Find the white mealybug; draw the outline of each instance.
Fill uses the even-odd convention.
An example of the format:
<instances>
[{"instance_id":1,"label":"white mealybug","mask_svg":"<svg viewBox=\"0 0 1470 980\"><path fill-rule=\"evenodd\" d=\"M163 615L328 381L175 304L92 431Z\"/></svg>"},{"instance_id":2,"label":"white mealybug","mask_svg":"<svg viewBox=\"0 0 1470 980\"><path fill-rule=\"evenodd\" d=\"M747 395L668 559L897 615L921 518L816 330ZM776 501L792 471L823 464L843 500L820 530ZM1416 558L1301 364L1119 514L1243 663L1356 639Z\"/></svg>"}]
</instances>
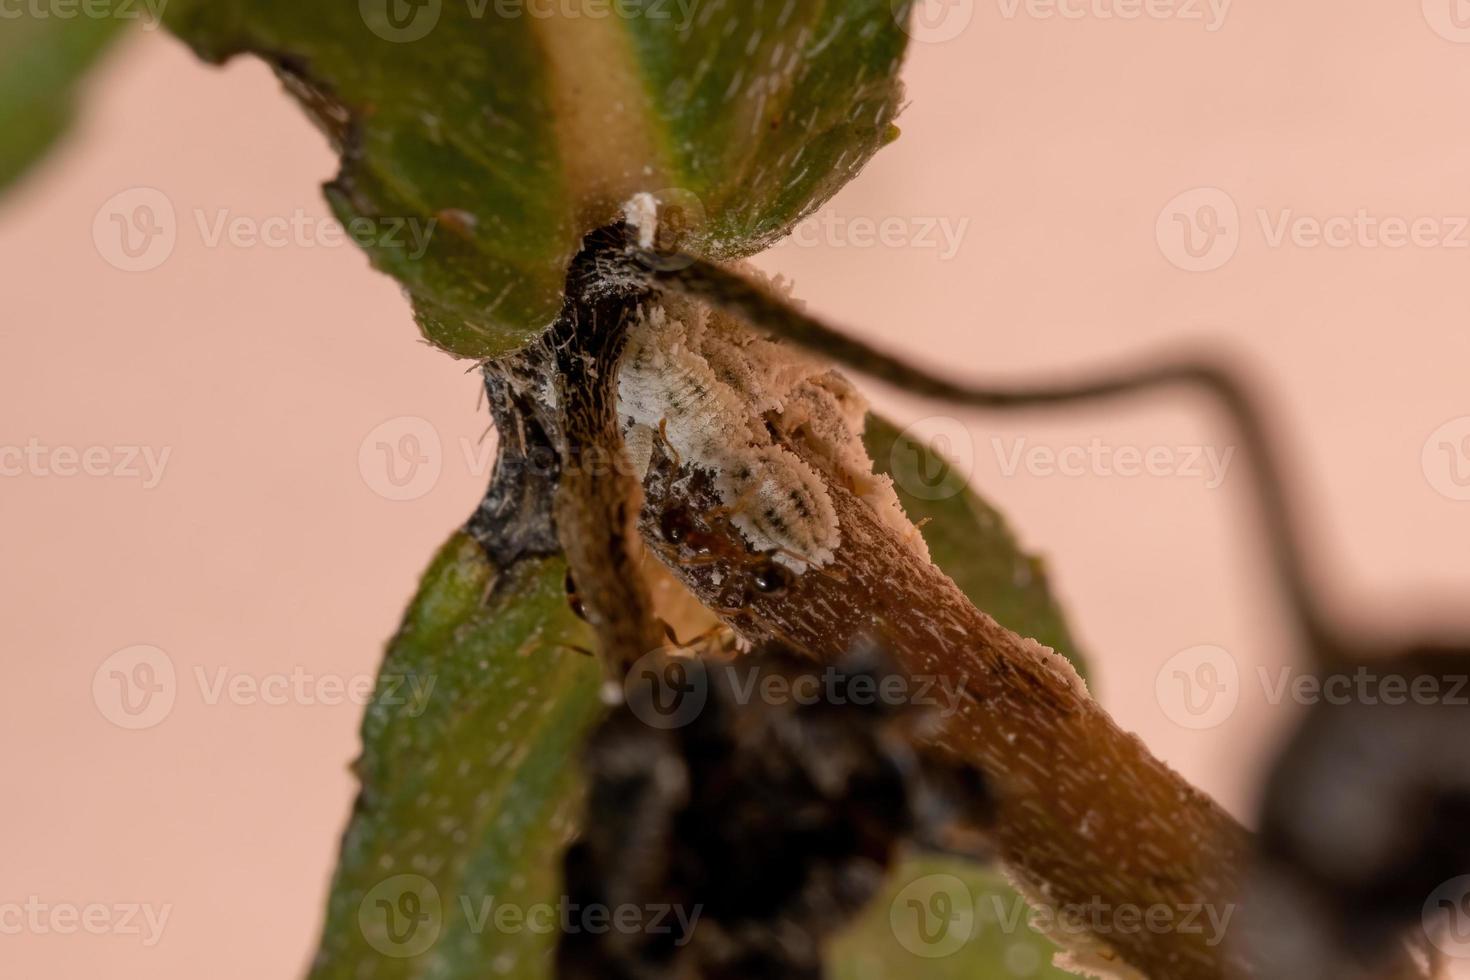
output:
<instances>
[{"instance_id":1,"label":"white mealybug","mask_svg":"<svg viewBox=\"0 0 1470 980\"><path fill-rule=\"evenodd\" d=\"M830 561L841 538L837 518L822 478L806 463L784 447L771 445L756 447L715 475L721 498L731 509L730 521L757 550L777 552L773 559L798 571L804 571L807 560L818 566Z\"/></svg>"},{"instance_id":2,"label":"white mealybug","mask_svg":"<svg viewBox=\"0 0 1470 980\"><path fill-rule=\"evenodd\" d=\"M836 480L873 508L881 521L897 528L927 558L922 538L904 515L889 478L874 473L860 436L867 405L846 381L823 364L786 345L768 340L732 319L681 297L666 296L632 329L620 371L619 406L628 454L639 476L645 476L657 440L664 438L683 464L710 473L728 519L752 547L797 573L832 562L842 537L826 480ZM808 460L777 443L773 431L800 445Z\"/></svg>"}]
</instances>

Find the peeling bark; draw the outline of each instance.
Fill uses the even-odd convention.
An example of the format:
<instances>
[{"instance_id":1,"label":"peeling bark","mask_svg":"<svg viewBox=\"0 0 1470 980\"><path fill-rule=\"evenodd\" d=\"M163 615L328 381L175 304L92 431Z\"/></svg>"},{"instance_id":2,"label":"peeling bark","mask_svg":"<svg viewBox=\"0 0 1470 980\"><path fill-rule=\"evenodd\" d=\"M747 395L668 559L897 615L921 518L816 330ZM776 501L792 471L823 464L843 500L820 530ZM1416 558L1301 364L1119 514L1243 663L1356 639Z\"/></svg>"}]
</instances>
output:
<instances>
[{"instance_id":1,"label":"peeling bark","mask_svg":"<svg viewBox=\"0 0 1470 980\"><path fill-rule=\"evenodd\" d=\"M534 383L514 361L487 367L484 374L490 414L498 436L497 456L490 487L465 529L476 538L497 568L506 569L523 557L553 555L560 550L552 506L560 476L559 457L551 436L538 418L541 414L531 393Z\"/></svg>"}]
</instances>

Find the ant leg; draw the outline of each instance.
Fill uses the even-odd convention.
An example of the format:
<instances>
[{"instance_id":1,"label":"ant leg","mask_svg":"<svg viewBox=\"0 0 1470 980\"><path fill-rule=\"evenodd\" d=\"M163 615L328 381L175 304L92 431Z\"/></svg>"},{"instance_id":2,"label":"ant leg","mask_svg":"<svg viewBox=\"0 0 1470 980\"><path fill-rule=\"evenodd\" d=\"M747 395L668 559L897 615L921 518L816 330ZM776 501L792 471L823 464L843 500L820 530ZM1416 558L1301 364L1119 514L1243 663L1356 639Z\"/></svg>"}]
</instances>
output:
<instances>
[{"instance_id":1,"label":"ant leg","mask_svg":"<svg viewBox=\"0 0 1470 980\"><path fill-rule=\"evenodd\" d=\"M657 431L661 441L672 462L674 471L681 469L683 464L681 455L668 437L667 430L667 417L660 419Z\"/></svg>"},{"instance_id":2,"label":"ant leg","mask_svg":"<svg viewBox=\"0 0 1470 980\"><path fill-rule=\"evenodd\" d=\"M716 564L723 560L719 554L701 554L686 556L681 552L678 546L655 540L647 542L657 551L661 560L668 564L678 565L684 567L703 567Z\"/></svg>"},{"instance_id":3,"label":"ant leg","mask_svg":"<svg viewBox=\"0 0 1470 980\"><path fill-rule=\"evenodd\" d=\"M761 628L787 647L791 651L812 659L816 659L805 645L792 637L779 628L770 623L762 623Z\"/></svg>"},{"instance_id":4,"label":"ant leg","mask_svg":"<svg viewBox=\"0 0 1470 980\"><path fill-rule=\"evenodd\" d=\"M729 628L722 623L717 623L687 641L675 640L676 645L682 649L689 649L701 644L707 643L713 639L729 632Z\"/></svg>"},{"instance_id":5,"label":"ant leg","mask_svg":"<svg viewBox=\"0 0 1470 980\"><path fill-rule=\"evenodd\" d=\"M755 484L743 490L733 503L721 505L711 509L704 515L706 522L711 524L720 523L729 526L729 518L744 511L749 502L759 491L760 484Z\"/></svg>"},{"instance_id":6,"label":"ant leg","mask_svg":"<svg viewBox=\"0 0 1470 980\"><path fill-rule=\"evenodd\" d=\"M686 557L682 556L675 557L675 561L686 567L703 567L717 564L721 561L723 556L715 554L705 554Z\"/></svg>"},{"instance_id":7,"label":"ant leg","mask_svg":"<svg viewBox=\"0 0 1470 980\"><path fill-rule=\"evenodd\" d=\"M828 578L833 581L840 583L845 583L849 580L847 574L835 566L828 568L820 566L811 558L791 549L783 547L778 547L762 553L766 556L782 556L801 563L804 571L811 571Z\"/></svg>"}]
</instances>

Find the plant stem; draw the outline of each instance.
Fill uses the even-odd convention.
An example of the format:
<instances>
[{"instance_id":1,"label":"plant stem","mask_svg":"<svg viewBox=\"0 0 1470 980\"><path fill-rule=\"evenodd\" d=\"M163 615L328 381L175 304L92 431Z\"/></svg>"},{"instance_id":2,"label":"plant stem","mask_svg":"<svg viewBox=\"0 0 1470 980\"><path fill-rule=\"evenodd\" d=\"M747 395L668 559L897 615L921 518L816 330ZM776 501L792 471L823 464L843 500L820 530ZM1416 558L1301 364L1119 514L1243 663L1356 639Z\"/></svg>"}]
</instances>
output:
<instances>
[{"instance_id":1,"label":"plant stem","mask_svg":"<svg viewBox=\"0 0 1470 980\"><path fill-rule=\"evenodd\" d=\"M845 655L858 634L877 640L916 681L952 685L963 693L958 711L938 718L934 746L981 768L994 783L998 798L997 846L1004 862L1030 897L1052 907L1171 909L1176 918L1201 907L1220 917L1232 914L1251 846L1247 833L1216 804L1152 756L1137 738L1122 731L1087 693L1061 658L1005 629L975 607L937 567L920 562L844 487L830 489L844 536L833 565L801 574L785 596L765 596L748 581L754 567L668 562L674 573L709 606L729 609L728 621L746 637L779 637L832 664ZM1211 930L1139 931L1085 935L1082 946L1105 948L1147 976L1177 980L1220 980L1232 971L1230 946L1210 943ZM721 501L697 472L685 493L672 497L665 458L645 483L643 534L656 543L665 508L690 507L696 514L716 511ZM711 521L712 532L729 534L731 548L744 547L729 522Z\"/></svg>"},{"instance_id":2,"label":"plant stem","mask_svg":"<svg viewBox=\"0 0 1470 980\"><path fill-rule=\"evenodd\" d=\"M622 254L627 245L625 227L617 225L592 233L569 267L564 310L546 335L521 354L484 366L488 377L500 377L518 390L516 431L544 431L555 450L554 525L587 620L595 628L609 681L620 681L630 664L663 645L665 638L654 613L651 593L639 569L640 548L635 523L641 497L638 484L623 463L623 447L616 407L617 368L630 325L638 316L647 292L634 285L609 283L604 273L607 255Z\"/></svg>"}]
</instances>

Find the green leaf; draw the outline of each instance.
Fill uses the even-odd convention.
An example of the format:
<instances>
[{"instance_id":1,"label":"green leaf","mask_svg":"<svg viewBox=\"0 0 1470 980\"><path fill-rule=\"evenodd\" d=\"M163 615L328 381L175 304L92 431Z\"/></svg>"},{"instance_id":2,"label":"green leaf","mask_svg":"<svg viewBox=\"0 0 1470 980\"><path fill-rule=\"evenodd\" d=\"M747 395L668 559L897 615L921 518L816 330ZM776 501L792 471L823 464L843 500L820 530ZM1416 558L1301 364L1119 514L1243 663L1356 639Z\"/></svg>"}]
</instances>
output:
<instances>
[{"instance_id":1,"label":"green leaf","mask_svg":"<svg viewBox=\"0 0 1470 980\"><path fill-rule=\"evenodd\" d=\"M907 40L908 3L889 0L703 0L692 5L685 21L641 15L627 20L665 159L671 161L676 188L699 198L707 221L704 252L716 256L744 256L770 245L856 175L876 151L897 135L893 125L902 91L897 79ZM670 0L635 0L633 7L645 11L674 7Z\"/></svg>"},{"instance_id":2,"label":"green leaf","mask_svg":"<svg viewBox=\"0 0 1470 980\"><path fill-rule=\"evenodd\" d=\"M600 714L600 673L592 659L563 647L590 643L585 625L569 611L560 560L524 561L498 578L479 545L462 533L449 541L430 568L389 650L363 726L362 786L332 888L326 931L311 975L316 980L371 978L550 978L556 934L542 927L559 910L561 853L580 825L581 787L577 761L583 735ZM924 857L901 866L885 894L833 948L833 976L845 980L915 975L956 978L995 975L1049 978L1068 976L1048 965L1055 948L1026 925L1024 904L997 872L954 859ZM1040 573L996 515L930 453L880 419L870 417L866 440L880 468L892 473L911 517L933 519L925 530L937 560L982 608L1007 610L1005 623L1075 656L1065 625ZM937 928L943 900L969 914Z\"/></svg>"},{"instance_id":3,"label":"green leaf","mask_svg":"<svg viewBox=\"0 0 1470 980\"><path fill-rule=\"evenodd\" d=\"M926 858L908 861L893 875L884 894L871 904L861 919L833 946L830 975L836 980L887 980L894 977L922 977L926 980L989 980L993 978L1033 978L1037 980L1075 980L1073 975L1050 964L1057 947L1028 926L1029 907L997 871L949 858Z\"/></svg>"},{"instance_id":4,"label":"green leaf","mask_svg":"<svg viewBox=\"0 0 1470 980\"><path fill-rule=\"evenodd\" d=\"M456 355L487 358L518 348L546 328L559 311L567 264L588 231L613 221L633 194L647 191L681 208L696 233L684 244L715 257L749 254L765 246L837 191L893 135L910 0L366 0L321 4L289 0L172 0L166 22L205 58L218 62L243 51L266 57L342 151L342 171L327 191L335 211L377 266L405 284L428 339Z\"/></svg>"},{"instance_id":5,"label":"green leaf","mask_svg":"<svg viewBox=\"0 0 1470 980\"><path fill-rule=\"evenodd\" d=\"M460 533L440 550L389 649L363 725L363 752L355 767L362 783L329 898L326 932L311 973L312 978L547 978L558 918L547 931L543 911L558 910L561 853L578 826L580 791L577 760L586 729L602 713L597 694L602 677L593 659L562 645L589 643L585 627L571 612L563 587L564 567L559 560L526 560L497 577L476 541Z\"/></svg>"},{"instance_id":6,"label":"green leaf","mask_svg":"<svg viewBox=\"0 0 1470 980\"><path fill-rule=\"evenodd\" d=\"M76 17L38 16L30 5L20 5L4 21L0 36L0 134L0 190L8 186L30 168L67 128L73 115L77 83L126 22L118 17Z\"/></svg>"},{"instance_id":7,"label":"green leaf","mask_svg":"<svg viewBox=\"0 0 1470 980\"><path fill-rule=\"evenodd\" d=\"M926 446L899 432L890 422L870 414L864 440L877 469L891 476L907 514L915 522L929 520L922 530L935 563L948 574L977 607L1014 632L1032 638L1066 656L1085 678L1086 664L1051 591L1043 561L1024 552L1004 517L970 488L964 475Z\"/></svg>"}]
</instances>

